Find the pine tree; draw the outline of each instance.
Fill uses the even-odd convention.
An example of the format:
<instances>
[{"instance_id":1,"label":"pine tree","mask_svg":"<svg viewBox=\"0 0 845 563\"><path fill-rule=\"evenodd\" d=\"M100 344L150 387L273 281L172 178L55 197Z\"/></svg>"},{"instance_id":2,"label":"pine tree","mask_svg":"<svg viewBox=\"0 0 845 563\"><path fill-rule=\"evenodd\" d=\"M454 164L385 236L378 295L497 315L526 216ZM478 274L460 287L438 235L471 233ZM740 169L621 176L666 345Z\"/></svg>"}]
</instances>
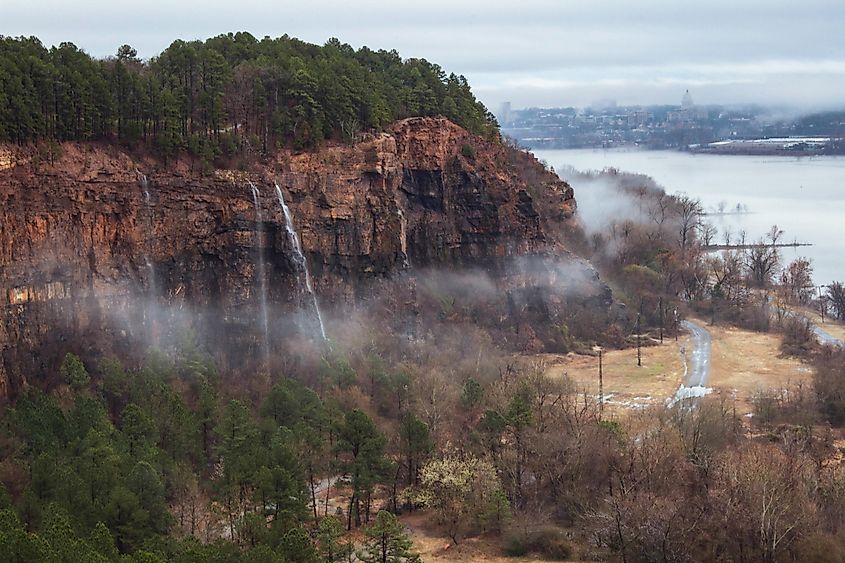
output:
<instances>
[{"instance_id":1,"label":"pine tree","mask_svg":"<svg viewBox=\"0 0 845 563\"><path fill-rule=\"evenodd\" d=\"M95 551L110 561L117 561L119 554L112 535L106 526L103 522L98 522L92 531L89 537L89 544Z\"/></svg>"},{"instance_id":2,"label":"pine tree","mask_svg":"<svg viewBox=\"0 0 845 563\"><path fill-rule=\"evenodd\" d=\"M78 390L86 386L90 380L90 377L80 358L72 353L67 353L64 358L60 368L60 373L64 381L74 390Z\"/></svg>"},{"instance_id":3,"label":"pine tree","mask_svg":"<svg viewBox=\"0 0 845 563\"><path fill-rule=\"evenodd\" d=\"M363 496L367 502L374 486L383 476L388 464L384 456L386 440L378 430L370 417L360 410L356 409L347 413L339 433L338 451L346 455L339 468L350 478L353 491L349 506L347 528L351 530L353 513L356 526L361 524L361 502Z\"/></svg>"},{"instance_id":4,"label":"pine tree","mask_svg":"<svg viewBox=\"0 0 845 563\"><path fill-rule=\"evenodd\" d=\"M320 558L325 563L333 563L345 561L347 552L347 545L340 541L345 533L345 528L342 522L337 518L333 516L329 516L322 518L319 522L317 532L317 547Z\"/></svg>"},{"instance_id":5,"label":"pine tree","mask_svg":"<svg viewBox=\"0 0 845 563\"><path fill-rule=\"evenodd\" d=\"M365 563L393 563L416 562L420 561L419 555L414 552L412 542L400 521L391 513L383 510L379 512L373 525L365 528L366 539L364 543L364 548L358 553L358 557Z\"/></svg>"}]
</instances>

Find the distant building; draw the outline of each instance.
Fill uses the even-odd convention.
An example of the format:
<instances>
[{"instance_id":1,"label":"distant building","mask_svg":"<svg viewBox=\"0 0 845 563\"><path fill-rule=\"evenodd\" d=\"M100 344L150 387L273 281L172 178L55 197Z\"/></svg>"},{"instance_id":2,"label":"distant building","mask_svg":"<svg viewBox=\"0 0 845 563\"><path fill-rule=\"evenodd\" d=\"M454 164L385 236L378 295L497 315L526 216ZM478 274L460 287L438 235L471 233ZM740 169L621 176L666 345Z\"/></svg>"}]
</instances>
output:
<instances>
[{"instance_id":1,"label":"distant building","mask_svg":"<svg viewBox=\"0 0 845 563\"><path fill-rule=\"evenodd\" d=\"M667 114L667 122L673 124L688 123L691 119L691 112L686 109L670 111Z\"/></svg>"},{"instance_id":2,"label":"distant building","mask_svg":"<svg viewBox=\"0 0 845 563\"><path fill-rule=\"evenodd\" d=\"M508 125L511 121L511 116L512 110L510 101L506 101L501 104L499 114L500 125Z\"/></svg>"},{"instance_id":3,"label":"distant building","mask_svg":"<svg viewBox=\"0 0 845 563\"><path fill-rule=\"evenodd\" d=\"M640 127L644 126L648 122L649 116L648 112L645 110L631 110L627 115L627 122L628 126L633 127Z\"/></svg>"},{"instance_id":4,"label":"distant building","mask_svg":"<svg viewBox=\"0 0 845 563\"><path fill-rule=\"evenodd\" d=\"M681 103L681 107L685 109L690 109L695 105L692 96L687 88L684 95L683 95Z\"/></svg>"}]
</instances>

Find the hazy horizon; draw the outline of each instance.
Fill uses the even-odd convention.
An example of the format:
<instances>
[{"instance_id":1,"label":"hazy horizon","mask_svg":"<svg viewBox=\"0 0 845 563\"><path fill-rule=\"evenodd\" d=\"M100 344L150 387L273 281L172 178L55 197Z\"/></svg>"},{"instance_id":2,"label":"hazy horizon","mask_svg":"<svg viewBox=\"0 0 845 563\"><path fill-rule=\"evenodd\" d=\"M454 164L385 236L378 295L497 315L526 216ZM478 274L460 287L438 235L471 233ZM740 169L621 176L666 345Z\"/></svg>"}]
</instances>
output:
<instances>
[{"instance_id":1,"label":"hazy horizon","mask_svg":"<svg viewBox=\"0 0 845 563\"><path fill-rule=\"evenodd\" d=\"M422 4L366 0L353 5L335 0L315 0L307 11L291 1L272 5L263 0L170 2L151 0L138 10L127 10L126 5L96 0L67 3L56 0L6 0L0 34L5 36L36 35L48 46L68 40L97 58L113 55L121 44L131 44L143 59L155 56L176 39L203 39L228 32L247 31L257 37L289 35L320 45L333 36L356 48L395 49L405 58L425 58L452 72L465 75L479 98L494 112L504 100L515 107L585 107L600 99L613 99L620 105L678 104L685 89L691 89L698 104L758 104L793 108L797 111L840 108L845 104L841 92L845 90L845 4L829 0L808 0L799 9L786 0L735 2L720 0L689 5L659 0L650 0L634 5L618 0L600 2L536 0L504 6L472 0L458 3L435 0Z\"/></svg>"}]
</instances>

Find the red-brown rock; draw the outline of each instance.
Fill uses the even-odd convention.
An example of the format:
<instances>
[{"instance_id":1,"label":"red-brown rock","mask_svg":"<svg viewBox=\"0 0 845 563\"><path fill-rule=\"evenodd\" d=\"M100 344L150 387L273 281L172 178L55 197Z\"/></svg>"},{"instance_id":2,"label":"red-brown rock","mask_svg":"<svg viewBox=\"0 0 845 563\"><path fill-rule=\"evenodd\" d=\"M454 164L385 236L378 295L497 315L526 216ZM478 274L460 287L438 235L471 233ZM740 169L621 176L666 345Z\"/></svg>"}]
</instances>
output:
<instances>
[{"instance_id":1,"label":"red-brown rock","mask_svg":"<svg viewBox=\"0 0 845 563\"><path fill-rule=\"evenodd\" d=\"M496 142L486 142L442 118L413 118L396 123L388 133L376 134L354 145L329 146L313 153L293 154L285 151L247 171L217 170L211 177L191 172L188 160L166 166L149 158L135 158L114 145L65 143L56 162L47 163L34 150L3 146L0 159L0 397L13 397L34 377L49 384L64 353L132 355L133 342L152 331L148 295L158 306L189 307L206 319L219 319L208 338L215 342L254 325L257 304L255 210L248 181L254 182L261 192L263 242L269 302L288 311L297 309L305 297L273 185L278 182L292 211L321 304L325 307L347 307L376 283L409 268L477 266L492 267L513 256L565 251L552 227L572 216L575 206L571 188L526 155ZM227 363L234 368L255 351L247 347ZM148 178L148 204L140 180L142 172ZM533 194L542 193L544 208L539 210Z\"/></svg>"}]
</instances>

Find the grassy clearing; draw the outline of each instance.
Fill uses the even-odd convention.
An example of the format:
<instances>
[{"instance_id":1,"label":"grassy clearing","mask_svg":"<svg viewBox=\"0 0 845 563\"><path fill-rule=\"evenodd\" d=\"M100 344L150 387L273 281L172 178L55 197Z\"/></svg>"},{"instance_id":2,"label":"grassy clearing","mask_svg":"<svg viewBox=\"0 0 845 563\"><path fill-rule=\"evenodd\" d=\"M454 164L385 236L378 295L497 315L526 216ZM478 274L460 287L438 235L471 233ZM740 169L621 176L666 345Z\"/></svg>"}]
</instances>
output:
<instances>
[{"instance_id":1,"label":"grassy clearing","mask_svg":"<svg viewBox=\"0 0 845 563\"><path fill-rule=\"evenodd\" d=\"M710 384L713 388L735 394L737 414L745 414L752 411L751 400L756 393L765 389L781 389L800 384L807 385L811 384L811 368L798 359L781 357L780 347L781 339L779 334L759 333L730 327L714 326L707 326L712 338L712 354Z\"/></svg>"},{"instance_id":2,"label":"grassy clearing","mask_svg":"<svg viewBox=\"0 0 845 563\"><path fill-rule=\"evenodd\" d=\"M736 396L736 412L741 415L751 412L753 396L762 389L780 389L800 384L807 385L811 383L811 368L798 359L781 357L779 335L760 333L723 326L708 326L703 320L696 320L710 331L712 342L712 355L709 387ZM636 366L636 349L607 351L604 355L604 392L608 402L606 408L613 413L660 404L673 395L681 384L684 372L681 351L682 347L690 352L690 339L682 336L678 342L667 340L664 344L643 349L643 367ZM569 354L564 356L556 355L541 355L548 365L547 374L551 377L570 376L581 391L598 396L598 357Z\"/></svg>"},{"instance_id":3,"label":"grassy clearing","mask_svg":"<svg viewBox=\"0 0 845 563\"><path fill-rule=\"evenodd\" d=\"M523 561L545 561L540 555L532 553L524 556L510 557L504 554L502 548L502 538L494 534L485 534L478 536L462 538L458 545L454 545L450 538L435 526L430 523L428 515L423 512L416 512L401 516L401 521L409 532L416 551L423 562L466 562L513 563ZM593 554L597 549L587 544L586 540L577 533L571 533L571 543L574 551L573 555L568 561L575 563L591 563L597 560L590 558L584 558L584 554ZM599 560L606 560L603 556Z\"/></svg>"},{"instance_id":4,"label":"grassy clearing","mask_svg":"<svg viewBox=\"0 0 845 563\"><path fill-rule=\"evenodd\" d=\"M448 536L429 524L427 515L423 513L404 515L401 519L409 531L415 549L419 554L423 562L436 561L465 562L484 561L492 563L512 563L517 560L503 555L499 547L499 537L484 536L465 538L456 547ZM536 557L526 560L538 560Z\"/></svg>"},{"instance_id":5,"label":"grassy clearing","mask_svg":"<svg viewBox=\"0 0 845 563\"><path fill-rule=\"evenodd\" d=\"M681 337L678 342L667 338L662 345L649 346L642 349L642 367L637 366L637 354L636 349L606 351L603 356L604 392L607 402L607 408L612 411L639 408L660 404L675 393L682 382L684 372L681 348L689 345L689 338ZM562 377L567 374L576 384L579 390L597 396L599 392L598 375L598 356L570 354L565 356L553 355L542 356L548 364L547 374L551 377Z\"/></svg>"}]
</instances>

